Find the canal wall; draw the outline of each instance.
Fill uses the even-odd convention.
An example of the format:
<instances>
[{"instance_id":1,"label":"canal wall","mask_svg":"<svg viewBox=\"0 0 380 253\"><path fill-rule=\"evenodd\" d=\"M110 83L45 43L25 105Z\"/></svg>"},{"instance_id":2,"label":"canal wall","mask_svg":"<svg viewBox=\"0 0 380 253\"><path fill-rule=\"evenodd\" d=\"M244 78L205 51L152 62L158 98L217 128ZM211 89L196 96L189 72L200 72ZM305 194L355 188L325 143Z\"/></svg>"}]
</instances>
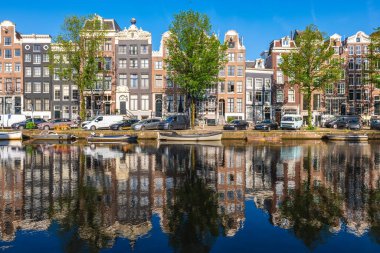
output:
<instances>
[{"instance_id":1,"label":"canal wall","mask_svg":"<svg viewBox=\"0 0 380 253\"><path fill-rule=\"evenodd\" d=\"M324 139L329 134L367 134L370 140L380 140L380 131L372 130L351 131L345 130L325 129L312 131L303 130L299 131L287 131L283 130L269 131L258 131L254 130L236 131L222 131L222 140L236 140L259 141L270 141L272 142L284 140L317 140ZM140 131L125 130L121 131L101 130L99 131L94 131L98 134L109 135L123 135L128 134L137 135L139 139L150 140L158 139L158 131L154 130ZM76 136L80 139L84 139L90 135L91 131L87 131L79 129L70 129L72 130L60 131L55 131L58 133L72 134ZM198 129L194 130L177 131L178 133L185 134L199 134L212 131L212 129ZM40 133L40 130L23 130L23 135L27 138L32 135L36 135Z\"/></svg>"}]
</instances>

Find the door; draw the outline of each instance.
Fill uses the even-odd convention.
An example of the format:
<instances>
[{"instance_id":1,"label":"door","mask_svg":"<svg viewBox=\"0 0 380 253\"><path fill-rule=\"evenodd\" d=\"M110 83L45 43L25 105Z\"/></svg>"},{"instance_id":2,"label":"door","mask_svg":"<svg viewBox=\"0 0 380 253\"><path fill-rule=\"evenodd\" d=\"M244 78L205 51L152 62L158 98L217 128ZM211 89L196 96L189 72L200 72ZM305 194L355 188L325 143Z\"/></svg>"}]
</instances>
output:
<instances>
[{"instance_id":1,"label":"door","mask_svg":"<svg viewBox=\"0 0 380 253\"><path fill-rule=\"evenodd\" d=\"M127 114L126 107L126 102L125 101L121 101L120 104L120 114Z\"/></svg>"},{"instance_id":2,"label":"door","mask_svg":"<svg viewBox=\"0 0 380 253\"><path fill-rule=\"evenodd\" d=\"M103 104L105 105L105 113L106 115L110 115L111 113L111 105L112 104L108 103Z\"/></svg>"},{"instance_id":3,"label":"door","mask_svg":"<svg viewBox=\"0 0 380 253\"><path fill-rule=\"evenodd\" d=\"M156 106L155 104L156 110L156 115L154 116L158 117L162 117L162 101L161 99L157 99L156 102Z\"/></svg>"}]
</instances>

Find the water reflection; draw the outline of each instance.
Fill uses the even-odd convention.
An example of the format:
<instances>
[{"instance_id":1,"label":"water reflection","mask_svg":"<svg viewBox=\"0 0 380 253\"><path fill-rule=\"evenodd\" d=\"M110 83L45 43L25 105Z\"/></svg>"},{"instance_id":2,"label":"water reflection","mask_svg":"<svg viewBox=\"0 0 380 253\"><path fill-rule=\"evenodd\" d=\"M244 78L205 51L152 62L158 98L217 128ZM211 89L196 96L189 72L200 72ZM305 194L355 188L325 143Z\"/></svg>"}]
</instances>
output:
<instances>
[{"instance_id":1,"label":"water reflection","mask_svg":"<svg viewBox=\"0 0 380 253\"><path fill-rule=\"evenodd\" d=\"M267 213L272 225L287 230L302 241L309 249L325 243L328 236L345 231L357 237L368 235L376 242L380 242L380 143L362 144L330 143L315 142L306 144L292 143L281 145L246 146L232 143L201 145L189 145L149 143L118 145L68 145L60 144L22 145L18 143L0 144L0 208L1 242L11 242L16 240L16 231L47 231L55 222L60 227L58 234L65 252L94 251L104 248L113 248L118 237L128 239L132 250L141 238L151 236L153 226L151 218L157 214L161 231L168 235L168 243L175 252L210 252L219 237L235 238L239 233L245 234L244 227L246 219L250 214L246 209L247 202L253 200L257 208Z\"/></svg>"}]
</instances>

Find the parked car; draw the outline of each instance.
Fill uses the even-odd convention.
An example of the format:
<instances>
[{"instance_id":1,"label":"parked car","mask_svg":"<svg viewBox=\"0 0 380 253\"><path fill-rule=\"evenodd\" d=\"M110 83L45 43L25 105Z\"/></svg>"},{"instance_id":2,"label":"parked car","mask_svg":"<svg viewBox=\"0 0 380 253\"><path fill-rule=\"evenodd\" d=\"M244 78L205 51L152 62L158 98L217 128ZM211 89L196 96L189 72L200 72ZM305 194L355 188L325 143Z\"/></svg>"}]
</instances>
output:
<instances>
[{"instance_id":1,"label":"parked car","mask_svg":"<svg viewBox=\"0 0 380 253\"><path fill-rule=\"evenodd\" d=\"M26 120L26 116L25 115L17 114L3 114L5 115L0 115L0 126L3 127L7 128L12 126L12 124L21 122Z\"/></svg>"},{"instance_id":2,"label":"parked car","mask_svg":"<svg viewBox=\"0 0 380 253\"><path fill-rule=\"evenodd\" d=\"M370 129L373 129L380 130L380 118L378 117L376 117L372 116L370 120Z\"/></svg>"},{"instance_id":3,"label":"parked car","mask_svg":"<svg viewBox=\"0 0 380 253\"><path fill-rule=\"evenodd\" d=\"M109 128L112 130L117 130L130 129L132 125L140 121L137 119L129 119L127 120L123 120L111 125Z\"/></svg>"},{"instance_id":4,"label":"parked car","mask_svg":"<svg viewBox=\"0 0 380 253\"><path fill-rule=\"evenodd\" d=\"M42 130L46 130L55 129L53 128L59 125L66 125L70 127L71 128L77 127L77 124L71 120L69 119L63 118L61 119L56 119L45 122L40 123L37 125L38 129Z\"/></svg>"},{"instance_id":5,"label":"parked car","mask_svg":"<svg viewBox=\"0 0 380 253\"><path fill-rule=\"evenodd\" d=\"M354 118L359 118L359 122L360 121L360 117L356 115L343 115L341 116L337 116L334 118L330 120L325 123L325 127L330 128L339 128L338 125L338 120L342 125L342 121L347 121Z\"/></svg>"},{"instance_id":6,"label":"parked car","mask_svg":"<svg viewBox=\"0 0 380 253\"><path fill-rule=\"evenodd\" d=\"M329 128L334 128L334 125L336 129L336 123L339 118L340 117L335 117L333 118L332 118L328 120L324 123L324 127Z\"/></svg>"},{"instance_id":7,"label":"parked car","mask_svg":"<svg viewBox=\"0 0 380 253\"><path fill-rule=\"evenodd\" d=\"M255 130L267 130L269 131L273 129L273 130L277 130L278 129L278 125L277 122L275 122L269 119L266 119L255 125Z\"/></svg>"},{"instance_id":8,"label":"parked car","mask_svg":"<svg viewBox=\"0 0 380 253\"><path fill-rule=\"evenodd\" d=\"M113 124L114 124L123 120L123 115L105 115L101 116L98 116L96 117L91 121L82 127L86 130L91 130L93 131L97 129L109 129L109 127Z\"/></svg>"},{"instance_id":9,"label":"parked car","mask_svg":"<svg viewBox=\"0 0 380 253\"><path fill-rule=\"evenodd\" d=\"M249 123L244 120L232 120L231 122L224 125L223 128L225 130L247 130L249 127Z\"/></svg>"},{"instance_id":10,"label":"parked car","mask_svg":"<svg viewBox=\"0 0 380 253\"><path fill-rule=\"evenodd\" d=\"M342 129L342 128L354 130L360 130L362 127L361 121L359 117L341 117L336 123L337 128Z\"/></svg>"},{"instance_id":11,"label":"parked car","mask_svg":"<svg viewBox=\"0 0 380 253\"><path fill-rule=\"evenodd\" d=\"M17 129L21 130L26 128L27 123L32 122L36 123L35 124L35 127L36 129L38 124L46 122L47 121L41 118L37 118L33 119L30 118L25 120L24 121L12 124L11 128L13 129Z\"/></svg>"},{"instance_id":12,"label":"parked car","mask_svg":"<svg viewBox=\"0 0 380 253\"><path fill-rule=\"evenodd\" d=\"M301 129L301 128L303 124L303 120L301 115L291 114L287 114L289 115L284 115L281 120L281 124L280 125L281 129L292 129L297 130Z\"/></svg>"},{"instance_id":13,"label":"parked car","mask_svg":"<svg viewBox=\"0 0 380 253\"><path fill-rule=\"evenodd\" d=\"M167 130L171 129L182 130L188 129L190 125L189 118L185 115L172 115L167 118L159 123L157 129L162 130Z\"/></svg>"},{"instance_id":14,"label":"parked car","mask_svg":"<svg viewBox=\"0 0 380 253\"><path fill-rule=\"evenodd\" d=\"M140 130L153 130L157 129L158 125L159 124L161 120L158 118L151 118L153 119L148 119L142 120L136 123L131 126L132 129L137 131Z\"/></svg>"}]
</instances>

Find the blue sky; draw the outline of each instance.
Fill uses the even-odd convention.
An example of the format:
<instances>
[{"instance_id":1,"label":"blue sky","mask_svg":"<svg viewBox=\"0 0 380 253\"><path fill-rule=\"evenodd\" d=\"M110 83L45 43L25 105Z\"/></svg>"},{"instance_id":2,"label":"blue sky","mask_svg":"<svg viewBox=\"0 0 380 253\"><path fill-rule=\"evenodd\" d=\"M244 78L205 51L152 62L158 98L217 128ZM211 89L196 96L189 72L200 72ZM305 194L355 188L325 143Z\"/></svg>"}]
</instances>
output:
<instances>
[{"instance_id":1,"label":"blue sky","mask_svg":"<svg viewBox=\"0 0 380 253\"><path fill-rule=\"evenodd\" d=\"M137 20L137 26L151 32L153 37L153 49L158 50L161 34L166 31L174 13L184 10L192 9L209 15L215 32L220 34L220 39L228 29L236 29L243 38L247 51L247 59L259 58L260 52L267 49L271 41L290 34L291 30L302 29L307 25L313 23L329 35L336 33L340 34L344 37L350 36L360 30L370 34L375 27L380 27L380 0L359 0L354 1L348 0L306 0L300 1L256 0L144 0L41 0L20 0L16 1L7 1L6 6L0 9L0 20L10 20L16 23L18 31L22 33L35 33L57 35L65 16L74 15L86 15L96 13L106 18L115 18L121 27L130 26L129 20L134 16Z\"/></svg>"}]
</instances>

